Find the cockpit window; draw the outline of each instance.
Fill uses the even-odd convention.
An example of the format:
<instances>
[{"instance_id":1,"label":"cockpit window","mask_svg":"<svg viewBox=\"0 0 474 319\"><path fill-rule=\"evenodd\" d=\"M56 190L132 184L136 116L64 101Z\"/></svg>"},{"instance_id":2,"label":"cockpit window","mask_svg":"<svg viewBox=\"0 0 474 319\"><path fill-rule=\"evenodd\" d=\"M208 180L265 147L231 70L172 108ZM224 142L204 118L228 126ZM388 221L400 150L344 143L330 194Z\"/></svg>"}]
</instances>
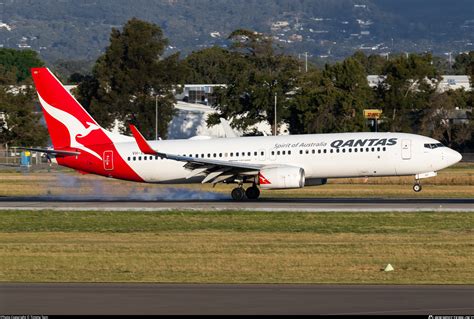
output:
<instances>
[{"instance_id":1,"label":"cockpit window","mask_svg":"<svg viewBox=\"0 0 474 319\"><path fill-rule=\"evenodd\" d=\"M431 144L427 143L423 145L425 146L423 147L430 149L434 149L439 147L443 147L445 146L441 143L433 143Z\"/></svg>"}]
</instances>

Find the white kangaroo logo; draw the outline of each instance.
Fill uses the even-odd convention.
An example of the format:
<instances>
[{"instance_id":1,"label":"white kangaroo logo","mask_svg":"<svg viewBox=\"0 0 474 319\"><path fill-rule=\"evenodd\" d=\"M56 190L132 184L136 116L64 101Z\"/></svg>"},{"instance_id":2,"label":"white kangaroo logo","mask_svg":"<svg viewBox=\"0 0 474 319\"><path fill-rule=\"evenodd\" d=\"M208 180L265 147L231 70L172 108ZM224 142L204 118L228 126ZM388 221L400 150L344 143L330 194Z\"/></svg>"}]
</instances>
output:
<instances>
[{"instance_id":1,"label":"white kangaroo logo","mask_svg":"<svg viewBox=\"0 0 474 319\"><path fill-rule=\"evenodd\" d=\"M100 160L103 158L98 154L77 141L76 138L77 137L83 138L93 131L101 128L95 124L90 122L85 122L90 127L85 127L77 118L66 112L54 107L46 102L42 97L38 94L40 102L47 113L55 119L65 125L69 133L70 137L70 147L82 150L96 157Z\"/></svg>"}]
</instances>

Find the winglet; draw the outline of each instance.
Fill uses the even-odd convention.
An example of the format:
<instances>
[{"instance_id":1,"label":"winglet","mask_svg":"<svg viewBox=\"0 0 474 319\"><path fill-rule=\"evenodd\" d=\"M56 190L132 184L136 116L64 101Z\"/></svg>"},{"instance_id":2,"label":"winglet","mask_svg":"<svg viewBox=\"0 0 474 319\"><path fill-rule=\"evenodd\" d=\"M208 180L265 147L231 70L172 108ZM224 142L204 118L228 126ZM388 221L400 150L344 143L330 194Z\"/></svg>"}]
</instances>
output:
<instances>
[{"instance_id":1,"label":"winglet","mask_svg":"<svg viewBox=\"0 0 474 319\"><path fill-rule=\"evenodd\" d=\"M151 147L143 136L134 125L130 124L130 129L138 145L141 152L145 154L154 155L158 155L158 152L154 150Z\"/></svg>"}]
</instances>

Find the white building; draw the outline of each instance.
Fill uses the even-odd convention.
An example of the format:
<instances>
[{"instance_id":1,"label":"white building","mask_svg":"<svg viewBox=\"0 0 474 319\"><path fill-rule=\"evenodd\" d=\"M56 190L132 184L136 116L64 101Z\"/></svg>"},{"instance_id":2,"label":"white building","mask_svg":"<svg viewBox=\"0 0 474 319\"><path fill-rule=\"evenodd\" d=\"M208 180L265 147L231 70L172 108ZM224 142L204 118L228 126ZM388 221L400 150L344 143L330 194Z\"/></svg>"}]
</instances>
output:
<instances>
[{"instance_id":1,"label":"white building","mask_svg":"<svg viewBox=\"0 0 474 319\"><path fill-rule=\"evenodd\" d=\"M463 89L467 91L471 91L471 88L469 80L469 76L465 75L441 75L442 78L438 85L437 90L439 92L444 92L448 90L452 90ZM370 87L374 88L378 86L382 82L385 80L385 76L377 75L368 75L367 78Z\"/></svg>"},{"instance_id":2,"label":"white building","mask_svg":"<svg viewBox=\"0 0 474 319\"><path fill-rule=\"evenodd\" d=\"M469 76L465 75L443 75L442 78L441 82L440 82L438 87L438 91L443 92L451 89L452 90L463 89L470 92L471 88L469 78Z\"/></svg>"},{"instance_id":3,"label":"white building","mask_svg":"<svg viewBox=\"0 0 474 319\"><path fill-rule=\"evenodd\" d=\"M207 126L207 119L209 115L217 112L211 107L206 105L182 102L183 101L178 101L175 105L177 112L168 127L168 139L183 139L200 137L204 136L215 137L229 137L242 136L245 132L231 128L229 122L221 118L221 123L210 127ZM255 130L264 135L273 135L272 128L267 122L262 122L249 128L248 133ZM278 132L279 135L288 135L289 133L287 123L280 125Z\"/></svg>"}]
</instances>

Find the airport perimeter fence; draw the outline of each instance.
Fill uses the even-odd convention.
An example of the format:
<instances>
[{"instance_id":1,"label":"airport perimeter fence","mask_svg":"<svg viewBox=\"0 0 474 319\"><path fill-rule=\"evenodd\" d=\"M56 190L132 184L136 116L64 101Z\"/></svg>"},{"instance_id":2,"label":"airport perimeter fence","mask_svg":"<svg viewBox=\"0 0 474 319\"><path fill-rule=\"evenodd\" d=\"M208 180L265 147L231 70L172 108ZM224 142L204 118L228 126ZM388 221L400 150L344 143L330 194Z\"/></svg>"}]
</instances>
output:
<instances>
[{"instance_id":1,"label":"airport perimeter fence","mask_svg":"<svg viewBox=\"0 0 474 319\"><path fill-rule=\"evenodd\" d=\"M46 154L38 152L27 151L18 147L11 147L7 149L0 149L0 170L23 169L36 169L47 168L51 167L51 162L46 155Z\"/></svg>"}]
</instances>

